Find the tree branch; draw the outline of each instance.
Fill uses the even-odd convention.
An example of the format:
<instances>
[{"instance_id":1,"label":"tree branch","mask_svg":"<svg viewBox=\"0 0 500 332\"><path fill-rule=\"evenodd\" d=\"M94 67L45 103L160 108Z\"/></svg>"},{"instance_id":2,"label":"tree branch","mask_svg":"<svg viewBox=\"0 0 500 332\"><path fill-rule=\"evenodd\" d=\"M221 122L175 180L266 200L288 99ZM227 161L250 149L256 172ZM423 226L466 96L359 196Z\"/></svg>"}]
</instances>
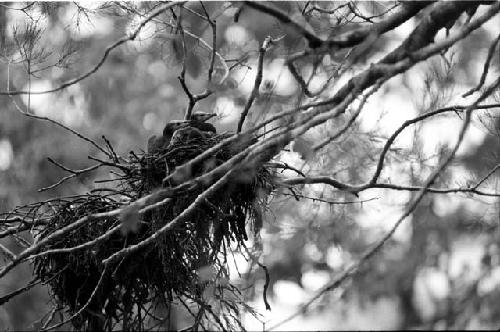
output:
<instances>
[{"instance_id":1,"label":"tree branch","mask_svg":"<svg viewBox=\"0 0 500 332\"><path fill-rule=\"evenodd\" d=\"M187 1L177 1L175 2L170 2L162 6L146 17L131 34L118 40L106 48L103 55L97 64L87 72L77 77L66 82L55 88L42 91L24 91L20 90L16 91L0 91L0 95L28 95L26 94L36 95L56 92L62 90L87 78L97 72L104 63L111 52L116 48L127 42L134 40L142 29L147 23L173 6L180 5Z\"/></svg>"},{"instance_id":2,"label":"tree branch","mask_svg":"<svg viewBox=\"0 0 500 332\"><path fill-rule=\"evenodd\" d=\"M375 93L383 84L387 80L381 80L367 93L363 96L358 107L356 109L350 119L346 122L344 126L338 130L335 134L314 145L311 149L316 152L345 133L353 124L360 114L369 97Z\"/></svg>"},{"instance_id":3,"label":"tree branch","mask_svg":"<svg viewBox=\"0 0 500 332\"><path fill-rule=\"evenodd\" d=\"M403 221L413 212L425 195L431 185L432 185L439 175L449 164L453 160L456 153L463 141L466 132L470 124L472 111L477 107L477 105L493 92L500 84L500 77L496 82L489 87L476 101L465 109L466 115L455 146L447 157L435 170L428 178L416 197L403 214L395 223L389 231L369 249L363 254L357 262L352 264L342 273L336 278L323 287L309 300L305 303L293 314L271 327L269 330L275 329L294 318L304 311L314 302L327 292L337 288L346 280L355 274L364 263L378 252L383 246L392 236Z\"/></svg>"},{"instance_id":4,"label":"tree branch","mask_svg":"<svg viewBox=\"0 0 500 332\"><path fill-rule=\"evenodd\" d=\"M372 178L369 182L371 184L375 184L380 176L383 168L385 157L391 146L402 131L406 128L411 125L422 121L426 119L434 116L440 114L448 112L455 112L464 111L467 107L465 106L457 105L439 109L431 112L426 113L413 119L405 121L389 138L383 148L379 158L375 172ZM477 105L476 110L481 110L495 108L500 108L500 103L493 104Z\"/></svg>"},{"instance_id":5,"label":"tree branch","mask_svg":"<svg viewBox=\"0 0 500 332\"><path fill-rule=\"evenodd\" d=\"M468 91L462 95L462 97L466 97L474 93L475 92L480 90L480 89L484 84L489 71L490 66L496 47L500 41L500 33L495 40L492 43L489 48L486 61L485 62L483 67L483 71L479 82L477 86Z\"/></svg>"},{"instance_id":6,"label":"tree branch","mask_svg":"<svg viewBox=\"0 0 500 332\"><path fill-rule=\"evenodd\" d=\"M317 48L321 46L324 41L320 38L312 31L306 27L296 21L287 14L280 10L276 8L272 7L268 5L263 2L245 1L244 3L248 6L259 11L267 14L272 16L276 18L283 23L290 26L303 36L308 41L309 47L313 48Z\"/></svg>"},{"instance_id":7,"label":"tree branch","mask_svg":"<svg viewBox=\"0 0 500 332\"><path fill-rule=\"evenodd\" d=\"M107 266L141 249L147 246L156 240L160 236L187 219L193 212L195 212L199 205L205 202L205 200L222 187L230 178L232 171L229 171L222 177L197 197L185 210L172 220L146 239L134 245L124 248L102 261Z\"/></svg>"},{"instance_id":8,"label":"tree branch","mask_svg":"<svg viewBox=\"0 0 500 332\"><path fill-rule=\"evenodd\" d=\"M200 1L203 10L207 20L208 21L212 31L212 51L208 73L208 81L211 82L213 73L216 53L216 46L217 42L216 33L216 21L211 19L209 14L203 3L203 1Z\"/></svg>"},{"instance_id":9,"label":"tree branch","mask_svg":"<svg viewBox=\"0 0 500 332\"><path fill-rule=\"evenodd\" d=\"M326 176L305 177L289 178L281 181L281 184L286 185L316 184L320 183L329 185L337 189L357 195L359 192L375 188L379 188L410 191L419 191L423 187L412 187L390 184L383 184L377 183L383 168L385 157L391 146L399 134L406 128L412 124L417 123L433 116L449 112L462 112L469 108L466 106L457 105L436 110L422 115L410 120L405 121L389 138L383 148L378 161L375 172L371 179L368 183L360 185L353 185L341 182L333 178ZM472 187L466 188L454 188L448 189L428 188L427 191L431 193L441 194L456 193L471 193L483 196L500 196L500 194L490 193L477 190L480 184L484 182L499 166L497 166L482 180ZM496 108L500 108L500 103L490 104L478 105L471 111L478 110L482 110Z\"/></svg>"},{"instance_id":10,"label":"tree branch","mask_svg":"<svg viewBox=\"0 0 500 332\"><path fill-rule=\"evenodd\" d=\"M402 3L401 10L386 18L372 25L368 25L357 29L352 30L331 38L326 41L328 47L346 48L355 46L361 43L372 34L380 35L392 30L405 22L409 19L412 18L423 9L433 3L433 1L409 1Z\"/></svg>"},{"instance_id":11,"label":"tree branch","mask_svg":"<svg viewBox=\"0 0 500 332\"><path fill-rule=\"evenodd\" d=\"M447 23L437 18L441 15L446 18L455 17L465 10L463 5L457 8L453 5L459 3L442 2L435 5L432 17L436 18L436 20L429 19L421 23L403 43L396 49L376 64L372 64L369 69L357 75L351 79L332 97L326 100L316 103L315 106L334 104L343 100L351 91L353 87L358 86L364 89L372 84L378 79L384 76L393 76L403 72L408 69L416 63L424 60L450 47L460 40L464 38L474 31L500 11L500 3L496 2L481 16L463 27L463 28L442 41L435 43L420 34L424 33L435 34ZM422 47L416 50L416 46ZM408 52L411 48L412 52Z\"/></svg>"},{"instance_id":12,"label":"tree branch","mask_svg":"<svg viewBox=\"0 0 500 332\"><path fill-rule=\"evenodd\" d=\"M259 92L260 85L262 81L263 75L263 63L264 55L271 43L271 36L267 36L259 50L258 64L257 68L257 72L255 80L253 89L248 99L242 112L241 113L237 128L237 133L241 132L245 119L253 103Z\"/></svg>"}]
</instances>

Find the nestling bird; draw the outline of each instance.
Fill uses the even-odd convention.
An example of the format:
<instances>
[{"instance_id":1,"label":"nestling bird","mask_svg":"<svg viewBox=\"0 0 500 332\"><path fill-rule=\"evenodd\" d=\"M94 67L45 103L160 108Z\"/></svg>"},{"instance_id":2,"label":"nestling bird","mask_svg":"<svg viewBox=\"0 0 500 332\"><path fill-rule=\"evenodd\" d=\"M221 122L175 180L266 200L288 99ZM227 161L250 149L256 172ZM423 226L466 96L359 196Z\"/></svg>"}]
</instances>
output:
<instances>
[{"instance_id":1,"label":"nestling bird","mask_svg":"<svg viewBox=\"0 0 500 332\"><path fill-rule=\"evenodd\" d=\"M216 129L212 124L205 122L207 121L213 117L217 115L213 113L197 112L192 114L189 120L189 126L194 127L202 131L216 133Z\"/></svg>"},{"instance_id":2,"label":"nestling bird","mask_svg":"<svg viewBox=\"0 0 500 332\"><path fill-rule=\"evenodd\" d=\"M214 126L208 123L204 122L214 116L214 114L200 113L194 113L190 120L171 121L164 129L163 136L169 142L168 145L176 144L194 139L202 139L213 133L214 134L217 132Z\"/></svg>"},{"instance_id":3,"label":"nestling bird","mask_svg":"<svg viewBox=\"0 0 500 332\"><path fill-rule=\"evenodd\" d=\"M210 135L216 133L216 128L212 124L205 122L216 115L212 113L198 112L192 114L189 120L184 120L187 122L187 126L183 128L176 130L170 141L170 145L176 144L194 139L201 139L205 138Z\"/></svg>"},{"instance_id":4,"label":"nestling bird","mask_svg":"<svg viewBox=\"0 0 500 332\"><path fill-rule=\"evenodd\" d=\"M195 127L187 126L188 127L181 128L177 130L176 130L171 139L169 145L175 145L180 143L187 142L194 139L202 139L206 137L204 133L202 131Z\"/></svg>"},{"instance_id":5,"label":"nestling bird","mask_svg":"<svg viewBox=\"0 0 500 332\"><path fill-rule=\"evenodd\" d=\"M148 143L148 153L155 153L165 148L169 145L171 139L175 131L189 125L188 121L180 120L175 120L167 123L163 130L162 136L158 137L155 135L149 138Z\"/></svg>"},{"instance_id":6,"label":"nestling bird","mask_svg":"<svg viewBox=\"0 0 500 332\"><path fill-rule=\"evenodd\" d=\"M195 138L201 138L205 137L205 133L216 133L216 129L212 124L205 122L215 116L217 115L213 113L197 112L192 114L189 120L174 120L167 123L164 128L162 137L153 136L148 139L148 153L155 153L165 148L170 144L175 133L180 129L187 129L177 134L174 142L176 143Z\"/></svg>"}]
</instances>

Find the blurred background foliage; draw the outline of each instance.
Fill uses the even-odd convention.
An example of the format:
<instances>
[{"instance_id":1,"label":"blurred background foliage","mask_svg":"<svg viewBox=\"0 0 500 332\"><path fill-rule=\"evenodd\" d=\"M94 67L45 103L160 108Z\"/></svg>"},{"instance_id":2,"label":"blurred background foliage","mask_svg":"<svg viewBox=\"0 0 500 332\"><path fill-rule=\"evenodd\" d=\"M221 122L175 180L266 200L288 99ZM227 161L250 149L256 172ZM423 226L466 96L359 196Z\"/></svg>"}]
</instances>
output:
<instances>
[{"instance_id":1,"label":"blurred background foliage","mask_svg":"<svg viewBox=\"0 0 500 332\"><path fill-rule=\"evenodd\" d=\"M89 191L96 187L91 176L80 177L49 191L37 192L68 174L46 161L48 157L77 170L91 165L88 155L99 156L97 149L52 123L27 117L19 110L55 119L99 142L104 134L120 155L145 148L147 137L160 133L167 120L182 119L187 100L178 80L182 65L183 51L175 20L164 19L161 23L148 23L137 39L114 50L95 74L65 90L49 94L16 97L0 96L0 210L5 212L20 204ZM279 328L288 329L494 328L500 323L498 303L500 280L498 199L449 194L428 196L377 256L373 257L350 282L321 298L306 313ZM302 302L351 263L396 220L413 194L379 189L363 192L359 198L319 185L305 185L298 194L285 190L274 195L265 218L262 259L271 275L270 299L273 310L266 313L262 302L263 272L242 258L235 256L241 275L233 271L242 286L249 284L248 299L263 315L261 323L248 316L247 327L253 330L271 326L295 311ZM345 137L312 154L311 146L343 125L337 122L314 128L276 157L280 160L311 174L328 174L356 184L368 179L384 141L402 122L424 112L444 106L466 102L459 96L477 83L489 44L496 37L500 23L496 18L449 51L389 81L370 99L361 117ZM56 86L88 70L100 59L106 47L136 27L142 16L160 3L95 3L0 3L1 90L42 90ZM217 131L233 130L253 85L259 46L268 35L282 39L266 54L261 94L250 114L247 127L305 99L283 62L284 57L304 49L304 39L271 17L237 3L206 2L207 10L217 23L217 49L232 72L224 84L215 87L216 93L198 103L195 110L218 113ZM458 117L453 113L411 128L389 155L383 178L396 184L419 185L455 140ZM493 110L477 117L458 159L435 185L455 187L480 178L499 161L499 121ZM346 3L272 2L276 6L325 37L369 23L334 9ZM0 329L36 329L38 320L49 310L47 290L42 285L0 307ZM192 92L199 93L209 86L206 76L212 54L201 42L187 35L187 83ZM311 85L319 89L343 62L345 51L314 59L301 60L299 72L312 74ZM399 44L417 21L410 20L366 50L352 70L374 61ZM198 2L191 2L182 13L182 28L211 45L212 31ZM9 293L31 280L31 266L24 265L0 281L1 293ZM354 2L360 12L376 15L388 10L396 2ZM32 50L38 60L29 65L33 75L28 75L21 41L35 40ZM498 75L500 57L496 54L490 71ZM214 77L221 77L223 68L217 58ZM498 176L489 180L488 188L497 189ZM180 313L176 327L184 326ZM295 175L288 169L282 175ZM93 174L103 179L107 174ZM322 95L332 94L329 88Z\"/></svg>"}]
</instances>

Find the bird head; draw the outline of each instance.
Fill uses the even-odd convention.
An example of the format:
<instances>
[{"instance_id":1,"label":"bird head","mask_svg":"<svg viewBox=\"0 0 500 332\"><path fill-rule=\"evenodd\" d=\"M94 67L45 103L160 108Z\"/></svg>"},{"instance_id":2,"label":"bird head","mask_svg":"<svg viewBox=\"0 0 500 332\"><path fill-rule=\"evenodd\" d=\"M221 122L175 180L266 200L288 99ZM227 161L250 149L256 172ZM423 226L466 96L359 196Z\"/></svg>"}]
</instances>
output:
<instances>
[{"instance_id":1,"label":"bird head","mask_svg":"<svg viewBox=\"0 0 500 332\"><path fill-rule=\"evenodd\" d=\"M166 137L171 137L176 130L189 126L189 121L185 120L174 120L169 122L165 125L165 126L163 130L163 136Z\"/></svg>"},{"instance_id":2,"label":"bird head","mask_svg":"<svg viewBox=\"0 0 500 332\"><path fill-rule=\"evenodd\" d=\"M197 112L192 114L190 120L204 122L216 116L216 114L215 113Z\"/></svg>"}]
</instances>

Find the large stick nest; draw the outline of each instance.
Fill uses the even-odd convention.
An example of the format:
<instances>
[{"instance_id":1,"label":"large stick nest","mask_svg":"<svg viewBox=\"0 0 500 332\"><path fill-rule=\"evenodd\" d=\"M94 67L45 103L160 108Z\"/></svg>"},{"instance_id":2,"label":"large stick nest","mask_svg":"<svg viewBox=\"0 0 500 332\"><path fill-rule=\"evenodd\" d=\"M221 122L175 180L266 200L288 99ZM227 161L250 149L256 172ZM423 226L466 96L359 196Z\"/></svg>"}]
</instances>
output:
<instances>
[{"instance_id":1,"label":"large stick nest","mask_svg":"<svg viewBox=\"0 0 500 332\"><path fill-rule=\"evenodd\" d=\"M250 233L258 232L262 222L260 218L266 197L272 188L272 175L266 168L262 167L248 177L236 178L202 202L189 219L157 238L154 243L143 250L127 256L109 269L110 273L105 273L102 261L123 248L137 243L149 237L172 220L191 204L208 186L200 185L171 199L167 204L144 214L137 229L133 232L116 232L104 241L87 248L64 253L55 253L36 257L34 261L36 278L48 284L57 302L67 308L70 314L76 314L72 321L74 327L81 330L108 329L135 329L144 330L158 322L153 313L161 306L168 308L175 303L183 305L189 310L194 304L198 311L194 316L201 327L211 328L201 322L211 321L214 327L225 329L232 328L243 329L239 323L238 290L229 283L226 258L231 245L243 249ZM116 192L99 195L91 194L81 196L71 201L61 200L51 202L52 215L49 222L39 230L37 237L43 238L89 214L105 212L124 206L123 196L133 201L171 184L162 185L163 179L177 167L192 159L227 137L227 135L215 135L177 144L153 154L131 155L128 166L130 170L113 182ZM123 221L115 217L85 224L68 235L42 248L43 250L74 247L95 239ZM189 176L194 177L202 174L226 161L256 141L252 140L236 147L230 145L192 168ZM211 295L207 297L207 289L211 289ZM219 299L214 307L214 298Z\"/></svg>"}]
</instances>

